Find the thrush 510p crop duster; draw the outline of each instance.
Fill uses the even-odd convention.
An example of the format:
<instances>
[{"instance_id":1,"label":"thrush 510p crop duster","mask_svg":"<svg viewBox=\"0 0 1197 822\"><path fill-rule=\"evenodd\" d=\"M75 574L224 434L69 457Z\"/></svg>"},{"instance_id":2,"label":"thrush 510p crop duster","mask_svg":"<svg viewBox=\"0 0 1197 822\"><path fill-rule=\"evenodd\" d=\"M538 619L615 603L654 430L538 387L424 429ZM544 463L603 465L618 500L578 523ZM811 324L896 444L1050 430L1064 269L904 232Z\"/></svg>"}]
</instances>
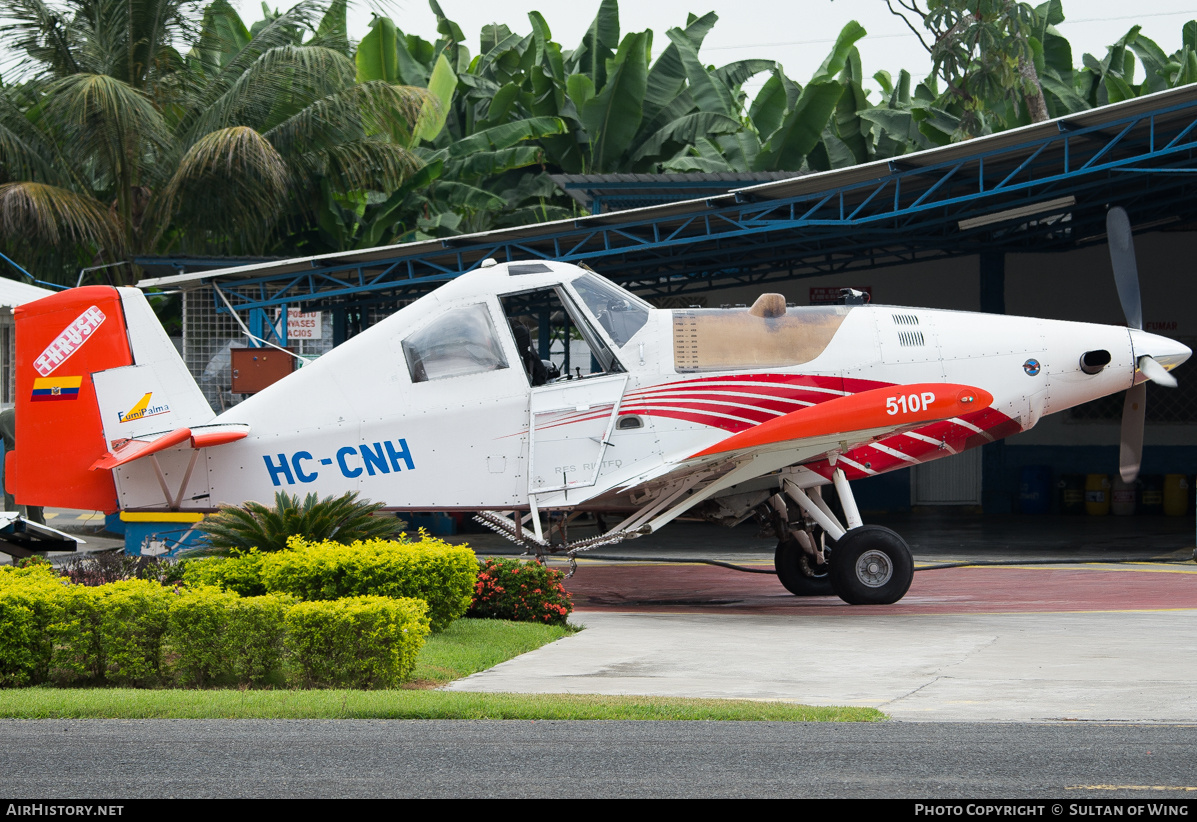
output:
<instances>
[{"instance_id":1,"label":"thrush 510p crop duster","mask_svg":"<svg viewBox=\"0 0 1197 822\"><path fill-rule=\"evenodd\" d=\"M324 495L355 491L394 510L468 510L536 553L580 550L652 533L687 511L733 523L756 511L772 520L779 535L775 566L782 583L796 595L837 594L849 603L892 603L906 594L913 570L909 549L896 532L862 524L849 481L955 454L1031 427L1043 416L1111 393L1127 391L1121 471L1128 480L1139 471L1146 380L1175 384L1169 371L1190 357L1188 347L1143 331L1130 228L1122 209L1111 209L1108 224L1116 280L1129 327L877 305L788 307L780 294L763 294L750 308L658 310L592 272L562 262L488 262L427 295L221 415L212 411L138 289L79 287L17 308L18 452L8 456L7 472L19 502L96 510L213 511L218 504L270 499L278 489ZM599 511L623 519L602 535L572 542L543 533L544 511ZM845 512L841 523L820 495L832 484ZM544 363L536 347L548 334L562 343Z\"/></svg>"}]
</instances>

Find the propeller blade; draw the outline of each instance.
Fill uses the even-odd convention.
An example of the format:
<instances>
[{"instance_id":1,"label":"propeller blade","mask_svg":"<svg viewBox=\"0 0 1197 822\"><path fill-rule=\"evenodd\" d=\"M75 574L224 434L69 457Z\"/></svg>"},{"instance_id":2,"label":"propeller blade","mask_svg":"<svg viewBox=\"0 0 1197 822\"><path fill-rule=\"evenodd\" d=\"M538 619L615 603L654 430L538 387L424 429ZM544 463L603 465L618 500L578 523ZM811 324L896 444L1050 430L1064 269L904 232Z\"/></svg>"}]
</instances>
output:
<instances>
[{"instance_id":1,"label":"propeller blade","mask_svg":"<svg viewBox=\"0 0 1197 822\"><path fill-rule=\"evenodd\" d=\"M1175 388L1178 384L1177 379L1155 359L1148 355L1142 355L1138 361L1138 370L1151 381L1163 386Z\"/></svg>"},{"instance_id":2,"label":"propeller blade","mask_svg":"<svg viewBox=\"0 0 1197 822\"><path fill-rule=\"evenodd\" d=\"M1120 459L1120 474L1124 482L1131 483L1137 478L1140 467L1144 433L1145 415L1146 383L1141 383L1127 390L1124 406L1121 430Z\"/></svg>"},{"instance_id":3,"label":"propeller blade","mask_svg":"<svg viewBox=\"0 0 1197 822\"><path fill-rule=\"evenodd\" d=\"M1125 210L1120 207L1113 207L1107 213L1107 240L1116 286L1128 327L1139 329L1143 328L1139 283L1130 222Z\"/></svg>"}]
</instances>

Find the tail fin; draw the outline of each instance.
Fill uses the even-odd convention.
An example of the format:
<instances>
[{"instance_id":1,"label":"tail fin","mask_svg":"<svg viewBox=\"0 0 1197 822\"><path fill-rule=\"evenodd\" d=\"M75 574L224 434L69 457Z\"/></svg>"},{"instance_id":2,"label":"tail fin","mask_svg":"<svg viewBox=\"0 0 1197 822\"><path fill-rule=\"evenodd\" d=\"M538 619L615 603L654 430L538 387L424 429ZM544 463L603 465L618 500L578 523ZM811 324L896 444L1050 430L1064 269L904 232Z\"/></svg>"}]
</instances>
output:
<instances>
[{"instance_id":1,"label":"tail fin","mask_svg":"<svg viewBox=\"0 0 1197 822\"><path fill-rule=\"evenodd\" d=\"M209 421L215 416L153 313L144 295L138 289L97 286L71 289L16 308L16 450L6 457L7 486L19 503L113 512L119 507L111 470L89 470L93 463L111 450L114 442L145 434Z\"/></svg>"}]
</instances>

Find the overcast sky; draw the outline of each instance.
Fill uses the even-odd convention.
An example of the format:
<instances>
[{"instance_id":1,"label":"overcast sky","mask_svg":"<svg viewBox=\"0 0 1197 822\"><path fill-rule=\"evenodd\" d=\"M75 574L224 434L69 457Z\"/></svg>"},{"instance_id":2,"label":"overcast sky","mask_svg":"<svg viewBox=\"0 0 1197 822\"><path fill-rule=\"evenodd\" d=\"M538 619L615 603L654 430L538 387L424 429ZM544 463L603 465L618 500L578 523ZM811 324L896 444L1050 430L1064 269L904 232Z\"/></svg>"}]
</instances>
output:
<instances>
[{"instance_id":1,"label":"overcast sky","mask_svg":"<svg viewBox=\"0 0 1197 822\"><path fill-rule=\"evenodd\" d=\"M624 1L620 6L620 33L652 29L656 53L668 44L665 31L685 24L687 13L717 12L719 21L706 39L701 54L706 62L718 65L756 56L780 61L788 75L803 84L819 66L845 23L856 19L869 33L859 44L867 77L884 68L894 74L903 67L920 79L929 71L929 58L912 33L888 11L884 0L676 0ZM1087 50L1102 58L1107 47L1136 23L1169 54L1180 48L1182 23L1197 17L1197 10L1180 0L1153 0L1140 6L1120 0L1065 0L1066 21L1058 28L1073 46L1075 66ZM534 8L544 15L556 40L566 49L576 48L598 9L599 0L438 0L447 15L464 29L471 52L477 54L480 28L490 22L504 23L519 34L531 32L526 12ZM400 29L435 41L435 18L424 0L391 0L388 11ZM361 0L350 13L350 36L358 40L367 32L371 15L368 3ZM236 0L247 24L260 18L260 0Z\"/></svg>"}]
</instances>

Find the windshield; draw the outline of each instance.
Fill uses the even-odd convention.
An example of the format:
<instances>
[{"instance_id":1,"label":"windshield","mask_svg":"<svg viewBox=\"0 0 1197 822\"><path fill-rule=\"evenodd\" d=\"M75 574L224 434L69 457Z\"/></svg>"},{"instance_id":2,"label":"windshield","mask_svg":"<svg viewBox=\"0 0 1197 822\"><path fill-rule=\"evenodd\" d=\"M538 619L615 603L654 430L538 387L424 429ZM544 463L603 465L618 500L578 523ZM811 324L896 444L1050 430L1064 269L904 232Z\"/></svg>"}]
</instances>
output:
<instances>
[{"instance_id":1,"label":"windshield","mask_svg":"<svg viewBox=\"0 0 1197 822\"><path fill-rule=\"evenodd\" d=\"M649 314L647 307L629 294L600 277L592 274L585 274L573 280L572 286L596 321L601 325L617 346L624 346L647 322Z\"/></svg>"}]
</instances>

